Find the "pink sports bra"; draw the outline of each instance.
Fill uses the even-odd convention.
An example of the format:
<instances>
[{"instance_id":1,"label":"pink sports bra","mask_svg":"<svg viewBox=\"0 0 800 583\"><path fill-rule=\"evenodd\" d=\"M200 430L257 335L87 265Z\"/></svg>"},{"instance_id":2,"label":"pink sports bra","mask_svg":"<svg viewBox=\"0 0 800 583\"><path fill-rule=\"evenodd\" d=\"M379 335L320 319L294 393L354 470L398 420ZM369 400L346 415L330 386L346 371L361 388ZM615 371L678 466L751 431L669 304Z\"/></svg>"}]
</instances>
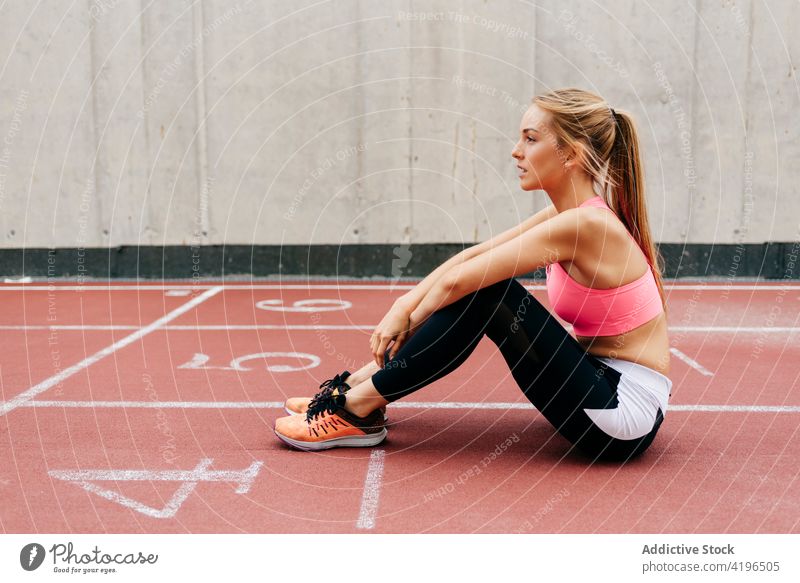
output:
<instances>
[{"instance_id":1,"label":"pink sports bra","mask_svg":"<svg viewBox=\"0 0 800 583\"><path fill-rule=\"evenodd\" d=\"M589 337L618 335L631 330L649 321L664 310L655 277L650 266L643 276L634 281L616 288L602 289L589 288L572 279L558 261L546 266L546 283L548 298L552 308L559 317L572 324L576 335ZM593 206L602 207L614 213L601 196L596 196L578 206ZM636 242L632 235L628 234Z\"/></svg>"}]
</instances>

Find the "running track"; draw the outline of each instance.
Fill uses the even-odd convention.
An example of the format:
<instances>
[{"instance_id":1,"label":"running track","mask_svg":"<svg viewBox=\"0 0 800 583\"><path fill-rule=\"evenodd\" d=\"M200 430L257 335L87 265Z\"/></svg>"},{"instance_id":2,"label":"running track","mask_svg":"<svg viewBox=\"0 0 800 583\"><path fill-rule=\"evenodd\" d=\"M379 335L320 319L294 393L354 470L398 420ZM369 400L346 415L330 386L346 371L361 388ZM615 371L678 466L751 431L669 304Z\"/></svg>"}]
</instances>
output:
<instances>
[{"instance_id":1,"label":"running track","mask_svg":"<svg viewBox=\"0 0 800 583\"><path fill-rule=\"evenodd\" d=\"M800 533L800 366L800 286L796 283L668 283L673 393L664 424L649 451L629 464L594 463L568 451L568 445L522 395L493 344L485 337L469 360L453 373L389 407L389 437L378 448L345 448L312 454L287 448L271 431L286 396L313 394L322 380L368 361L368 337L388 307L410 284L347 282L316 284L283 281L279 283L117 283L0 285L0 526L5 533L175 532L404 533L596 533ZM527 287L547 305L544 288L526 280Z\"/></svg>"}]
</instances>

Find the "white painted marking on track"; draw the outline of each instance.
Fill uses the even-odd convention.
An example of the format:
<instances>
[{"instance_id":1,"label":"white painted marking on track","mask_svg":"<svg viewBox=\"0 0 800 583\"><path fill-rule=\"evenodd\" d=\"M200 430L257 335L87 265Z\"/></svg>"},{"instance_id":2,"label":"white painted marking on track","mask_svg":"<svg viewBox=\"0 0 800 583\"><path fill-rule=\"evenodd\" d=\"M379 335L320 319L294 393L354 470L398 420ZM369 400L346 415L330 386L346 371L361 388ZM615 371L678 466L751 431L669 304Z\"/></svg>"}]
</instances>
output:
<instances>
[{"instance_id":1,"label":"white painted marking on track","mask_svg":"<svg viewBox=\"0 0 800 583\"><path fill-rule=\"evenodd\" d=\"M702 374L706 376L714 376L714 373L710 371L704 367L699 363L681 351L676 348L672 347L669 351L673 354L678 358Z\"/></svg>"},{"instance_id":2,"label":"white painted marking on track","mask_svg":"<svg viewBox=\"0 0 800 583\"><path fill-rule=\"evenodd\" d=\"M399 290L412 289L418 284L318 284L309 283L305 284L256 284L248 285L222 284L218 286L213 284L191 285L158 285L87 285L6 285L0 284L0 291L77 291L81 292L92 291L162 291L171 289L206 290L221 286L224 291L239 290L247 291L254 290L287 290L291 289L304 290ZM711 291L800 291L800 285L774 285L767 283L733 285L709 283L704 285L684 284L673 284L665 283L665 290L688 291L706 290ZM527 290L546 290L546 285L522 284Z\"/></svg>"},{"instance_id":3,"label":"white painted marking on track","mask_svg":"<svg viewBox=\"0 0 800 583\"><path fill-rule=\"evenodd\" d=\"M101 487L89 482L75 482L75 484L81 487L88 492L93 493L112 502L131 509L150 517L159 519L172 518L177 512L183 503L196 487L196 483L184 482L167 502L163 508L157 509L125 496L117 492L107 489Z\"/></svg>"},{"instance_id":4,"label":"white painted marking on track","mask_svg":"<svg viewBox=\"0 0 800 583\"><path fill-rule=\"evenodd\" d=\"M90 331L113 330L137 330L140 326L132 325L0 325L0 330L15 330L19 331L38 330L43 330L47 331L52 330L81 331L83 330Z\"/></svg>"},{"instance_id":5,"label":"white painted marking on track","mask_svg":"<svg viewBox=\"0 0 800 583\"><path fill-rule=\"evenodd\" d=\"M387 408L404 408L425 409L429 408L446 409L535 409L532 404L521 402L506 403L498 402L448 402L436 403L395 401ZM732 412L765 412L800 413L800 406L757 406L735 405L678 405L668 404L668 411L709 411Z\"/></svg>"},{"instance_id":6,"label":"white painted marking on track","mask_svg":"<svg viewBox=\"0 0 800 583\"><path fill-rule=\"evenodd\" d=\"M267 324L257 325L213 324L209 325L173 325L161 326L160 330L173 331L246 331L271 330L368 330L373 331L378 324L349 325L319 325L315 324L307 325L271 325ZM742 326L738 327L714 326L668 326L670 332L719 333L791 333L800 332L800 327L750 327ZM20 331L35 330L72 330L76 331L87 330L136 330L139 326L131 325L0 325L0 330L16 330ZM565 326L568 330L572 328L569 324Z\"/></svg>"},{"instance_id":7,"label":"white painted marking on track","mask_svg":"<svg viewBox=\"0 0 800 583\"><path fill-rule=\"evenodd\" d=\"M800 331L800 327L759 327L737 326L670 326L668 330L679 332L699 332L722 333L788 333Z\"/></svg>"},{"instance_id":8,"label":"white painted marking on track","mask_svg":"<svg viewBox=\"0 0 800 583\"><path fill-rule=\"evenodd\" d=\"M184 471L178 470L157 471L139 470L107 470L103 469L85 470L55 470L47 472L51 477L76 484L87 491L151 517L161 519L174 517L184 502L200 482L229 482L237 485L236 494L248 493L264 462L254 462L246 469L239 471L221 471L209 470L213 460L209 458L201 460L193 470ZM168 481L183 482L179 488L161 509L151 507L112 490L106 489L91 483L95 481Z\"/></svg>"},{"instance_id":9,"label":"white painted marking on track","mask_svg":"<svg viewBox=\"0 0 800 583\"><path fill-rule=\"evenodd\" d=\"M177 367L179 369L205 369L247 371L254 370L245 366L241 363L252 360L281 357L306 359L310 361L307 365L298 367L294 366L281 364L267 365L266 370L273 372L290 372L306 370L319 366L321 359L317 356L312 354L295 352L266 352L260 353L250 354L235 358L231 361L229 366L218 366L206 365L210 358L209 356L201 353L195 353L191 360Z\"/></svg>"},{"instance_id":10,"label":"white painted marking on track","mask_svg":"<svg viewBox=\"0 0 800 583\"><path fill-rule=\"evenodd\" d=\"M734 405L670 405L668 407L668 411L697 412L724 412L729 413L733 412L737 413L741 412L754 413L800 413L800 406L768 406Z\"/></svg>"},{"instance_id":11,"label":"white painted marking on track","mask_svg":"<svg viewBox=\"0 0 800 583\"><path fill-rule=\"evenodd\" d=\"M208 290L192 299L146 326L142 328L75 364L69 367L28 389L16 397L0 405L0 416L4 415L63 381L67 378L99 361L107 356L132 343L139 340L150 333L182 315L221 291L220 286Z\"/></svg>"},{"instance_id":12,"label":"white painted marking on track","mask_svg":"<svg viewBox=\"0 0 800 583\"><path fill-rule=\"evenodd\" d=\"M193 470L166 470L162 471L142 470L113 470L101 469L79 470L53 470L48 473L53 477L67 481L167 481L190 482L231 482L237 485L237 493L247 493L260 470L262 462L254 462L244 470L207 470L214 460L207 458L202 460Z\"/></svg>"},{"instance_id":13,"label":"white painted marking on track","mask_svg":"<svg viewBox=\"0 0 800 583\"><path fill-rule=\"evenodd\" d=\"M210 402L186 401L66 401L52 400L54 401L28 401L20 407L53 408L153 408L176 409L284 409L284 401L249 402L229 401ZM533 404L522 402L410 402L396 401L389 405L388 409L408 408L413 409L469 409L492 410L523 410L534 409ZM667 411L728 412L785 413L800 413L800 406L720 405L682 405L669 403Z\"/></svg>"},{"instance_id":14,"label":"white painted marking on track","mask_svg":"<svg viewBox=\"0 0 800 583\"><path fill-rule=\"evenodd\" d=\"M40 401L34 401L25 402L22 407L48 408L52 407L57 408L61 407L72 408L142 408L175 409L260 409L283 408L285 403L281 401L255 402L195 402L175 401L171 402L157 401Z\"/></svg>"},{"instance_id":15,"label":"white painted marking on track","mask_svg":"<svg viewBox=\"0 0 800 583\"><path fill-rule=\"evenodd\" d=\"M282 306L282 299L267 299L256 302L255 308L267 311L313 313L325 311L339 311L346 310L352 307L352 303L346 300L328 299L307 299L295 301L292 306Z\"/></svg>"},{"instance_id":16,"label":"white painted marking on track","mask_svg":"<svg viewBox=\"0 0 800 583\"><path fill-rule=\"evenodd\" d=\"M191 290L181 289L170 289L165 292L165 296L176 297L188 296L191 292Z\"/></svg>"},{"instance_id":17,"label":"white painted marking on track","mask_svg":"<svg viewBox=\"0 0 800 583\"><path fill-rule=\"evenodd\" d=\"M356 527L363 529L372 529L375 525L378 507L384 467L385 453L384 449L372 450L365 480L364 487L358 521Z\"/></svg>"}]
</instances>

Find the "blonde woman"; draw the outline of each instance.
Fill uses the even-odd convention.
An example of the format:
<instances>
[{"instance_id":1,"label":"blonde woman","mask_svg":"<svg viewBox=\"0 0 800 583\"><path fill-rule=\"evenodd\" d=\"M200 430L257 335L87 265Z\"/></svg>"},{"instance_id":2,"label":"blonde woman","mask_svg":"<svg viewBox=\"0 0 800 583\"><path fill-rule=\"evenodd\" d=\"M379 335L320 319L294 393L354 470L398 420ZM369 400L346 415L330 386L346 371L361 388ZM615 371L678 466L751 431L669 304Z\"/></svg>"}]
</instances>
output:
<instances>
[{"instance_id":1,"label":"blonde woman","mask_svg":"<svg viewBox=\"0 0 800 583\"><path fill-rule=\"evenodd\" d=\"M316 450L339 446L374 446L386 438L385 405L402 398L452 372L467 359L485 334L497 345L514 379L527 398L577 451L594 459L626 460L642 453L650 445L663 421L671 391L665 293L647 217L639 142L633 120L627 113L613 110L604 99L586 90L567 88L536 96L521 120L518 140L511 154L517 165L522 190L544 190L553 204L514 227L451 258L398 300L373 332L370 343L374 361L352 374L346 371L325 382L313 398L292 398L286 401L287 416L275 420L276 436L298 449ZM514 278L545 267L548 298L554 312L573 326L575 338Z\"/></svg>"}]
</instances>

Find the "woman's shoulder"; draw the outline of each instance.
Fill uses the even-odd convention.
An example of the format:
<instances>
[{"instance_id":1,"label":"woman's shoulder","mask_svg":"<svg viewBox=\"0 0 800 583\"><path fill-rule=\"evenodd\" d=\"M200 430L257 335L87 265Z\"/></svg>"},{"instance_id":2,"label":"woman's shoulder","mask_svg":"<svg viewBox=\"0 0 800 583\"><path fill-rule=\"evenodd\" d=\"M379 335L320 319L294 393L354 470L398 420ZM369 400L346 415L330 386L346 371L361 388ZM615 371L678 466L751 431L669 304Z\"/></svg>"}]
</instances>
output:
<instances>
[{"instance_id":1,"label":"woman's shoulder","mask_svg":"<svg viewBox=\"0 0 800 583\"><path fill-rule=\"evenodd\" d=\"M575 210L581 213L579 224L583 232L574 262L578 264L578 268L592 266L587 271L595 274L595 278L599 277L599 272L608 275L599 279L615 282L628 282L642 276L649 266L646 256L620 219L611 211L598 207L583 207Z\"/></svg>"}]
</instances>

